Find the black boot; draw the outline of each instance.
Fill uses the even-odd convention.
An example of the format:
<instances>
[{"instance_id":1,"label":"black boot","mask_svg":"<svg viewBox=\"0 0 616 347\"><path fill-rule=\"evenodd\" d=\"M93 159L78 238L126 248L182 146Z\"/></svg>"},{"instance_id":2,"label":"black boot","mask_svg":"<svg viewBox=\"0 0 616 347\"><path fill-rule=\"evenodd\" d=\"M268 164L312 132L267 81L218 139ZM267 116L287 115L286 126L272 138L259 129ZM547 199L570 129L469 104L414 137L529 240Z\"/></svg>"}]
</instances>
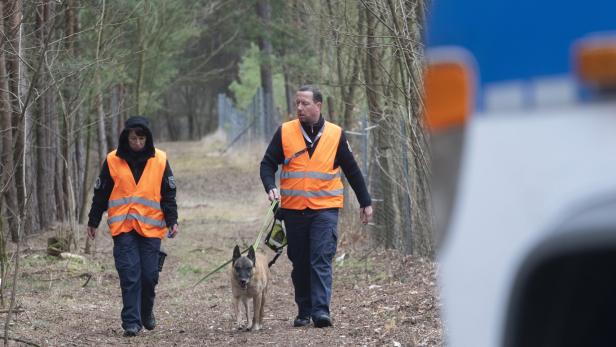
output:
<instances>
[{"instance_id":1,"label":"black boot","mask_svg":"<svg viewBox=\"0 0 616 347\"><path fill-rule=\"evenodd\" d=\"M301 327L305 326L309 324L311 320L309 316L305 317L303 317L297 316L294 321L293 326L296 327Z\"/></svg>"},{"instance_id":2,"label":"black boot","mask_svg":"<svg viewBox=\"0 0 616 347\"><path fill-rule=\"evenodd\" d=\"M153 312L151 312L146 318L142 319L142 323L145 329L149 330L153 330L156 326L156 322L155 317Z\"/></svg>"},{"instance_id":3,"label":"black boot","mask_svg":"<svg viewBox=\"0 0 616 347\"><path fill-rule=\"evenodd\" d=\"M125 337L133 337L138 335L140 329L136 327L128 327L130 328L126 328L123 335Z\"/></svg>"},{"instance_id":4,"label":"black boot","mask_svg":"<svg viewBox=\"0 0 616 347\"><path fill-rule=\"evenodd\" d=\"M324 314L313 318L314 322L314 326L318 328L329 327L333 325L330 316Z\"/></svg>"}]
</instances>

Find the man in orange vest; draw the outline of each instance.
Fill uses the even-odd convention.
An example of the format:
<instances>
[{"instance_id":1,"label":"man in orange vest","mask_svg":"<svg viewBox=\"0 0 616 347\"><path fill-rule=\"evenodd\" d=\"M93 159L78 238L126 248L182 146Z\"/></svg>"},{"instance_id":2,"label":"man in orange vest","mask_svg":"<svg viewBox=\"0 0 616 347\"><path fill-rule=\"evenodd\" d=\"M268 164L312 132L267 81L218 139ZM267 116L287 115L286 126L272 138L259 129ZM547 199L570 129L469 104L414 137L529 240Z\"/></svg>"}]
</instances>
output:
<instances>
[{"instance_id":1,"label":"man in orange vest","mask_svg":"<svg viewBox=\"0 0 616 347\"><path fill-rule=\"evenodd\" d=\"M94 195L89 216L87 231L91 239L96 238L96 231L104 211L108 211L108 224L114 243L113 253L122 291L123 308L121 314L124 337L136 336L143 326L149 330L154 329L156 323L153 311L155 295L155 287L158 281L161 239L167 234L171 239L178 233L176 194L176 186L173 174L166 157L166 153L155 148L146 117L135 116L128 119L120 136L118 148L107 155L94 187Z\"/></svg>"},{"instance_id":2,"label":"man in orange vest","mask_svg":"<svg viewBox=\"0 0 616 347\"><path fill-rule=\"evenodd\" d=\"M321 114L322 95L316 87L308 85L298 89L295 100L297 119L286 122L276 131L261 162L260 173L263 184L270 201L281 200L280 214L286 225L288 247L287 254L293 265L291 276L295 291L295 300L298 307L298 314L293 323L295 327L307 326L312 319L315 327L324 327L333 326L329 308L332 289L332 263L337 247L337 225L339 209L343 207L343 187L341 179L341 168L357 197L360 205L360 218L362 223L367 224L372 218L371 199L360 170L354 158L343 131L339 126L324 120ZM276 188L275 177L278 165L282 165L280 177L280 191Z\"/></svg>"}]
</instances>

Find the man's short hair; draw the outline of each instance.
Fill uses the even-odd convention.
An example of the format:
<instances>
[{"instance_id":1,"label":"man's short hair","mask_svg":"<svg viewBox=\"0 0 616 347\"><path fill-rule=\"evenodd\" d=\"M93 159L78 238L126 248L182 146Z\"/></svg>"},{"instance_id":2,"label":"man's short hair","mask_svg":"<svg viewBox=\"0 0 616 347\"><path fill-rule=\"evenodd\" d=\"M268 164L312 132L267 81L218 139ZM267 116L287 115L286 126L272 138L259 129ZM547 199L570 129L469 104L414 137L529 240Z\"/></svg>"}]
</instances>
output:
<instances>
[{"instance_id":1,"label":"man's short hair","mask_svg":"<svg viewBox=\"0 0 616 347\"><path fill-rule=\"evenodd\" d=\"M323 98L321 93L319 89L316 86L312 85L302 85L298 90L298 91L303 92L308 91L313 93L313 101L316 102L323 102Z\"/></svg>"}]
</instances>

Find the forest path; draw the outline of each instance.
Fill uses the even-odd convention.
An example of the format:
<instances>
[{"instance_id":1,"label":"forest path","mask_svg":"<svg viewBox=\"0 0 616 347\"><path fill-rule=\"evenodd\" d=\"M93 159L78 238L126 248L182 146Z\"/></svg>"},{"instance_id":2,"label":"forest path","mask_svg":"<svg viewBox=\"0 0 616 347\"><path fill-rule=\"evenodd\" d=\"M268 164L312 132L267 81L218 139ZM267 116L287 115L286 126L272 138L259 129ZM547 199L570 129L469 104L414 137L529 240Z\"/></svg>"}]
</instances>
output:
<instances>
[{"instance_id":1,"label":"forest path","mask_svg":"<svg viewBox=\"0 0 616 347\"><path fill-rule=\"evenodd\" d=\"M193 284L218 265L230 258L235 244L248 245L254 241L268 205L259 177L258 168L262 148L237 149L224 155L218 154L222 144L215 136L202 141L190 142L160 143L159 147L167 152L177 182L180 232L177 238L162 240L168 254L157 288L155 312L158 325L154 331L142 331L137 338L123 338L120 324L121 296L118 277L113 263L112 242L105 225L101 223L93 254L86 256L86 263L47 256L44 251L50 232L26 240L23 248L17 298L19 310L14 316L9 335L42 346L114 346L127 344L149 346L217 346L221 345L338 346L342 345L437 346L442 345L442 327L439 316L440 305L436 293L434 264L424 259L399 255L395 252L364 248L366 232L358 226L339 238L340 242L337 256L345 254L344 261L336 263L331 308L335 328L317 329L313 327L293 328L292 322L296 312L290 275L291 267L286 255L281 256L272 268L272 284L267 300L263 331L245 332L236 330L231 310L231 293L226 269L193 288ZM93 275L88 284L79 275L86 272ZM274 253L262 247L262 251L271 259Z\"/></svg>"}]
</instances>

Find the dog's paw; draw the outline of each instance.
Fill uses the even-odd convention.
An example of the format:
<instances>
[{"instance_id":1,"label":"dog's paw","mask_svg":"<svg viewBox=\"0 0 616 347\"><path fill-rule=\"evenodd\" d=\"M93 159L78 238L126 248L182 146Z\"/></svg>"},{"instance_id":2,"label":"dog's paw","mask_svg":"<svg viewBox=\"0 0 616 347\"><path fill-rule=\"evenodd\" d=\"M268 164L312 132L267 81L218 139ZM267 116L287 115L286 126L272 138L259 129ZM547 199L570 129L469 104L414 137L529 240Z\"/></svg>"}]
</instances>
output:
<instances>
[{"instance_id":1,"label":"dog's paw","mask_svg":"<svg viewBox=\"0 0 616 347\"><path fill-rule=\"evenodd\" d=\"M254 324L250 327L250 331L257 331L261 329L261 325L259 324Z\"/></svg>"}]
</instances>

